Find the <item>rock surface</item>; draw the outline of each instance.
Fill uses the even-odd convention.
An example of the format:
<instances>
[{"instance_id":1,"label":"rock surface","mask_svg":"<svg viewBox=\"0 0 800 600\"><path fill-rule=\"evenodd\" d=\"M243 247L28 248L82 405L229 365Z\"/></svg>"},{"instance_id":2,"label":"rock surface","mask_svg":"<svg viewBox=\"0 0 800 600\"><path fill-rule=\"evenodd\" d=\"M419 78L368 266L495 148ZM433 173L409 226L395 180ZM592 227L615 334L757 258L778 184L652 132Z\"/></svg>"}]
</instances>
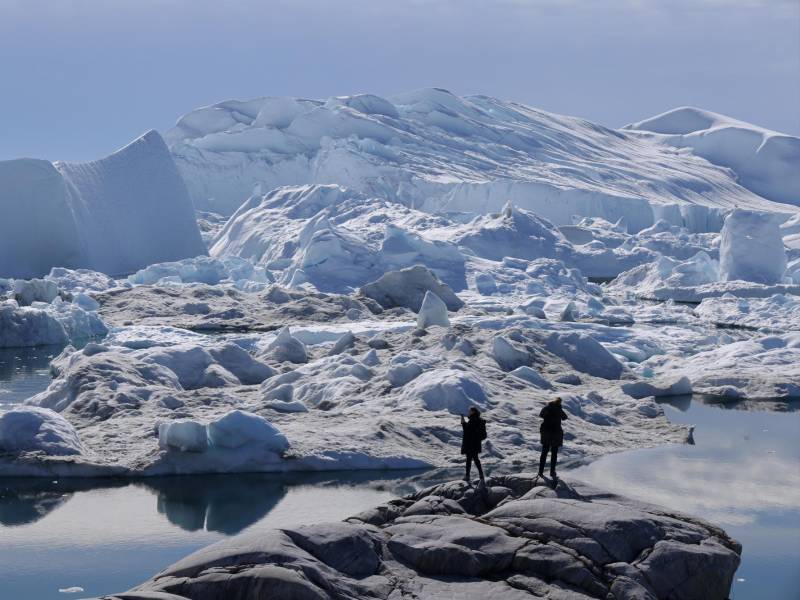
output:
<instances>
[{"instance_id":1,"label":"rock surface","mask_svg":"<svg viewBox=\"0 0 800 600\"><path fill-rule=\"evenodd\" d=\"M573 599L686 599L721 600L728 597L733 576L740 561L741 546L720 529L692 517L602 491L582 483L561 481L553 488L550 481L528 475L490 476L485 489L463 482L448 482L371 509L342 522L250 533L214 544L176 563L132 591L104 598L120 600L206 600L266 597L273 599L358 599L487 598L509 600L530 598Z\"/></svg>"}]
</instances>

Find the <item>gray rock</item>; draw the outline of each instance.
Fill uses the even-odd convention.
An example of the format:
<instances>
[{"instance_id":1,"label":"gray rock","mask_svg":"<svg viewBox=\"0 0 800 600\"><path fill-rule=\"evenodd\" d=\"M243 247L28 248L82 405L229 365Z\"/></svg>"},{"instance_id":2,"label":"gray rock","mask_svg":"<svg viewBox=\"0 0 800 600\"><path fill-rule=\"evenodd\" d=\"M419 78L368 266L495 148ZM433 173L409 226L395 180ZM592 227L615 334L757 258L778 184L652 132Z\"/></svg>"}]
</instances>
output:
<instances>
[{"instance_id":1,"label":"gray rock","mask_svg":"<svg viewBox=\"0 0 800 600\"><path fill-rule=\"evenodd\" d=\"M299 528L294 531L286 531L287 535L301 548L334 569L353 577L362 577L376 573L380 566L379 543L374 532L369 530L366 526L343 522L345 523L329 523Z\"/></svg>"},{"instance_id":2,"label":"gray rock","mask_svg":"<svg viewBox=\"0 0 800 600\"><path fill-rule=\"evenodd\" d=\"M624 599L642 600L727 599L742 548L718 528L699 520L592 488L586 484L561 482L553 489L530 475L488 477L486 488L475 488L464 482L448 482L384 504L340 523L309 526L289 530L246 533L210 546L177 563L132 591L114 598L136 600L220 600L267 597L277 600L331 598L357 600L416 598L481 598L503 600L546 598L551 600Z\"/></svg>"},{"instance_id":3,"label":"gray rock","mask_svg":"<svg viewBox=\"0 0 800 600\"><path fill-rule=\"evenodd\" d=\"M606 591L605 585L588 569L586 565L574 556L553 545L547 544L529 543L515 555L513 565L516 571L528 574L533 574L548 580L558 579L580 588L593 595L602 596Z\"/></svg>"},{"instance_id":4,"label":"gray rock","mask_svg":"<svg viewBox=\"0 0 800 600\"><path fill-rule=\"evenodd\" d=\"M727 547L710 540L704 540L699 544L687 544L672 540L659 540L647 557L636 565L655 591L656 597L683 600L719 597L720 590L729 590L732 582L733 575L739 564L739 556L731 552ZM680 555L680 560L675 559Z\"/></svg>"},{"instance_id":5,"label":"gray rock","mask_svg":"<svg viewBox=\"0 0 800 600\"><path fill-rule=\"evenodd\" d=\"M401 518L386 530L390 535L389 548L395 555L424 574L474 576L504 571L511 565L515 554L525 543L524 539L512 538L502 529L488 525L460 516L414 516Z\"/></svg>"}]
</instances>

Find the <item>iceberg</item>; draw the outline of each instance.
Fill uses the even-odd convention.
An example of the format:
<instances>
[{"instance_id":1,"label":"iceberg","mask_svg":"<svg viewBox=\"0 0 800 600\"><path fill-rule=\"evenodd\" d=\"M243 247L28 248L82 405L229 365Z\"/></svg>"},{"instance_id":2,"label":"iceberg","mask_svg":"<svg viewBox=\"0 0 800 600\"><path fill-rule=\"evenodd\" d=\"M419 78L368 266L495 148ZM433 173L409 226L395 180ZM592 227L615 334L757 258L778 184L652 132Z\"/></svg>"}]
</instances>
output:
<instances>
[{"instance_id":1,"label":"iceberg","mask_svg":"<svg viewBox=\"0 0 800 600\"><path fill-rule=\"evenodd\" d=\"M72 341L84 341L93 337L104 336L108 330L102 320L93 312L82 307L78 304L65 302L57 297L52 303L34 302L32 306L19 306L15 300L0 301L0 348L9 347L30 347L46 345L62 345Z\"/></svg>"},{"instance_id":2,"label":"iceberg","mask_svg":"<svg viewBox=\"0 0 800 600\"><path fill-rule=\"evenodd\" d=\"M337 183L362 193L432 212L485 214L500 213L509 201L560 226L573 226L573 217L600 217L613 224L623 219L629 233L645 229L661 219L696 232L720 230L725 213L736 206L781 213L792 210L781 202L797 202L797 138L760 130L744 123L731 128L732 140L709 123L690 133L684 128L673 135L651 133L654 123L643 122L618 131L585 121L482 95L459 97L443 89L431 88L381 98L367 94L319 100L269 97L226 101L197 109L184 116L164 135L197 209L232 215L255 190L269 190L285 185ZM690 146L696 154L675 152L675 145ZM704 140L715 146L717 156L703 149ZM718 168L717 164L734 165L738 173ZM727 151L736 161L719 156Z\"/></svg>"},{"instance_id":3,"label":"iceberg","mask_svg":"<svg viewBox=\"0 0 800 600\"><path fill-rule=\"evenodd\" d=\"M800 138L772 131L713 112L693 107L680 107L645 120L625 126L623 129L635 132L644 132L666 144L682 148L688 147L697 155L714 164L732 169L741 185L759 195L777 202L800 205L800 175L796 166L800 160Z\"/></svg>"},{"instance_id":4,"label":"iceberg","mask_svg":"<svg viewBox=\"0 0 800 600\"><path fill-rule=\"evenodd\" d=\"M787 263L786 253L779 227L781 221L776 215L738 209L727 216L721 233L720 252L720 277L722 281L742 280L765 284L782 284Z\"/></svg>"},{"instance_id":5,"label":"iceberg","mask_svg":"<svg viewBox=\"0 0 800 600\"><path fill-rule=\"evenodd\" d=\"M112 155L96 161L85 163L51 162L31 159L0 161L0 209L4 217L0 220L0 276L20 278L41 277L55 267L74 269L85 268L113 275L128 273L153 263L199 255L206 252L194 215L192 204L183 181L161 136L156 131L149 131ZM37 235L29 235L33 228Z\"/></svg>"}]
</instances>

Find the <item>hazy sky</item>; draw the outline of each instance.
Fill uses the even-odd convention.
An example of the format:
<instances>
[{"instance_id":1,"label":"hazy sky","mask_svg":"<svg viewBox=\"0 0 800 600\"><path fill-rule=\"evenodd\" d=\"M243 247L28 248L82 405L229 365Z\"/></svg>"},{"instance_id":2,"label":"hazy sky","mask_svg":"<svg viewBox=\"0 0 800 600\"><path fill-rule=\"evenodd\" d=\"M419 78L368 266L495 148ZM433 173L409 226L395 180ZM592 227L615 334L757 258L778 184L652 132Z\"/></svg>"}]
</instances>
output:
<instances>
[{"instance_id":1,"label":"hazy sky","mask_svg":"<svg viewBox=\"0 0 800 600\"><path fill-rule=\"evenodd\" d=\"M445 87L458 94L482 93L564 114L579 115L614 128L681 105L695 105L800 136L800 0L247 0L0 0L0 159L28 156L70 160L92 159L109 153L148 129L167 130L180 115L196 107L226 99L270 95L289 95L319 98L361 92L383 95L429 86Z\"/></svg>"}]
</instances>

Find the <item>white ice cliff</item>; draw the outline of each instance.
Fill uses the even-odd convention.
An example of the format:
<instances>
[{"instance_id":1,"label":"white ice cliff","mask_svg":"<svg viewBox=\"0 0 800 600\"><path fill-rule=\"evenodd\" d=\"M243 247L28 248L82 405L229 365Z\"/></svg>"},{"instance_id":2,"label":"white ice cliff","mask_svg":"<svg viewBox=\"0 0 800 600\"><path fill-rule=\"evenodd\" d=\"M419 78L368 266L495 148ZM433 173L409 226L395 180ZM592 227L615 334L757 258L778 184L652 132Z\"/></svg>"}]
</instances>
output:
<instances>
[{"instance_id":1,"label":"white ice cliff","mask_svg":"<svg viewBox=\"0 0 800 600\"><path fill-rule=\"evenodd\" d=\"M155 262L179 259L205 253L186 188L160 135L153 130L106 158L86 163L49 162L30 158L0 162L0 277L32 277L45 275L53 267L86 268L114 275L126 274Z\"/></svg>"}]
</instances>

